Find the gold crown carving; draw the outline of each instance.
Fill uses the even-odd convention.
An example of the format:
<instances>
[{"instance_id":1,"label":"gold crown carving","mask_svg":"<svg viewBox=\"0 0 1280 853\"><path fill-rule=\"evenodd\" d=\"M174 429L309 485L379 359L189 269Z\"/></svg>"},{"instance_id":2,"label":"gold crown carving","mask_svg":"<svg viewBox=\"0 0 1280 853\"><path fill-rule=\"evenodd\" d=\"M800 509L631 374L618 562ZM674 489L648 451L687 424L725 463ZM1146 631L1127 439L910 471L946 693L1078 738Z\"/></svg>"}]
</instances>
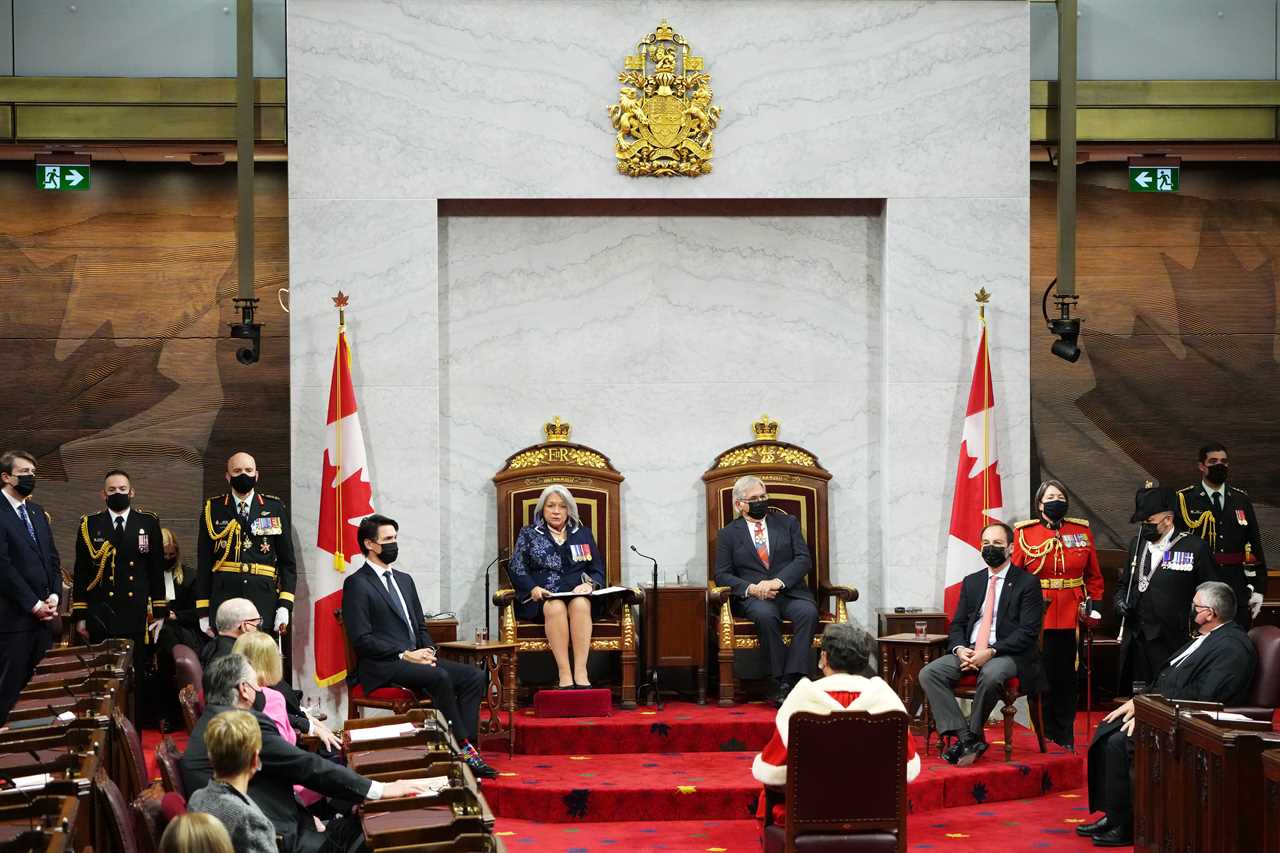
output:
<instances>
[{"instance_id":1,"label":"gold crown carving","mask_svg":"<svg viewBox=\"0 0 1280 853\"><path fill-rule=\"evenodd\" d=\"M752 427L756 441L776 441L778 436L779 423L769 418L767 414L763 414L760 419L753 422Z\"/></svg>"},{"instance_id":2,"label":"gold crown carving","mask_svg":"<svg viewBox=\"0 0 1280 853\"><path fill-rule=\"evenodd\" d=\"M571 424L562 421L557 415L551 421L544 424L544 432L547 442L568 442L570 436Z\"/></svg>"}]
</instances>

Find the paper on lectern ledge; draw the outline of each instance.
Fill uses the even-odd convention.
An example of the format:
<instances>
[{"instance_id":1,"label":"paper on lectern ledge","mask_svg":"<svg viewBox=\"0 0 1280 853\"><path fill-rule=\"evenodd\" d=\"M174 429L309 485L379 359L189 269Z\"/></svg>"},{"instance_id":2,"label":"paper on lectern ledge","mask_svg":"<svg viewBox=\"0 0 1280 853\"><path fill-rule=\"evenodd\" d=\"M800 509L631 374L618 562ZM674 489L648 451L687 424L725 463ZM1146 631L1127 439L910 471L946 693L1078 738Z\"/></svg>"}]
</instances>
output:
<instances>
[{"instance_id":1,"label":"paper on lectern ledge","mask_svg":"<svg viewBox=\"0 0 1280 853\"><path fill-rule=\"evenodd\" d=\"M398 737L415 732L415 727L411 722L363 728L348 729L348 733L352 742L359 742Z\"/></svg>"},{"instance_id":2,"label":"paper on lectern ledge","mask_svg":"<svg viewBox=\"0 0 1280 853\"><path fill-rule=\"evenodd\" d=\"M45 773L34 775L14 778L11 781L16 789L25 791L39 789L44 787L55 780L51 774Z\"/></svg>"}]
</instances>

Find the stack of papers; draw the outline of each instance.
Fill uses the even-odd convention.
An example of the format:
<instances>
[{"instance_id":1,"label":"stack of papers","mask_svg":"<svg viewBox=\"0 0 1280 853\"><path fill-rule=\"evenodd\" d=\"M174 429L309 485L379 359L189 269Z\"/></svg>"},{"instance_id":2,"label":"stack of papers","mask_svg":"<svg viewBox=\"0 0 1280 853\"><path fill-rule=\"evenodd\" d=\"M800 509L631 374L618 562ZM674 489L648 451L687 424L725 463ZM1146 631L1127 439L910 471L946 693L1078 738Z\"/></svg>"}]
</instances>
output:
<instances>
[{"instance_id":1,"label":"stack of papers","mask_svg":"<svg viewBox=\"0 0 1280 853\"><path fill-rule=\"evenodd\" d=\"M413 733L416 729L412 723L400 723L373 727L348 729L347 732L352 742L357 743L366 741L400 737L404 735Z\"/></svg>"}]
</instances>

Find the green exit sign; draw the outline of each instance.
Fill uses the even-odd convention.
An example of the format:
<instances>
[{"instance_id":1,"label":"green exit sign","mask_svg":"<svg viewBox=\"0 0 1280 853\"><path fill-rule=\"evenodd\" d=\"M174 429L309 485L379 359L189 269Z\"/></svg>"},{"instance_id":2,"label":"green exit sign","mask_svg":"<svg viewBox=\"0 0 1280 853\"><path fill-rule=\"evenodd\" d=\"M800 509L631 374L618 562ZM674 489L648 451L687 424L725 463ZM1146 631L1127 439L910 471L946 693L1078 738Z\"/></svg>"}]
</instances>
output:
<instances>
[{"instance_id":1,"label":"green exit sign","mask_svg":"<svg viewBox=\"0 0 1280 853\"><path fill-rule=\"evenodd\" d=\"M90 167L86 165L62 165L38 164L36 168L36 184L39 189L58 191L70 190L77 191L82 191L90 189Z\"/></svg>"},{"instance_id":2,"label":"green exit sign","mask_svg":"<svg viewBox=\"0 0 1280 853\"><path fill-rule=\"evenodd\" d=\"M1177 192L1179 187L1180 166L1139 166L1129 165L1129 192L1155 192L1159 193L1170 192Z\"/></svg>"}]
</instances>

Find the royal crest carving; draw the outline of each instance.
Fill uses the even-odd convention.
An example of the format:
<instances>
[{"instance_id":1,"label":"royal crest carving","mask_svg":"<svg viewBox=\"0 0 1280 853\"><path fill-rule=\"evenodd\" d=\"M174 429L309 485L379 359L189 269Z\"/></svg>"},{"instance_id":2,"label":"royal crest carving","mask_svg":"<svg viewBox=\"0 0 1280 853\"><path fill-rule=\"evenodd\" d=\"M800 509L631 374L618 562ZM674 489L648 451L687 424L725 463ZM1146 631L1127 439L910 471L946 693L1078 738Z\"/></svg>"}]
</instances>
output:
<instances>
[{"instance_id":1,"label":"royal crest carving","mask_svg":"<svg viewBox=\"0 0 1280 853\"><path fill-rule=\"evenodd\" d=\"M624 69L618 76L621 86L618 102L607 108L613 128L617 130L616 151L618 172L632 176L696 176L711 172L713 148L712 139L722 108L711 103L710 75L704 73L704 58L692 55L689 43L664 21L637 44L637 54L626 57Z\"/></svg>"}]
</instances>

